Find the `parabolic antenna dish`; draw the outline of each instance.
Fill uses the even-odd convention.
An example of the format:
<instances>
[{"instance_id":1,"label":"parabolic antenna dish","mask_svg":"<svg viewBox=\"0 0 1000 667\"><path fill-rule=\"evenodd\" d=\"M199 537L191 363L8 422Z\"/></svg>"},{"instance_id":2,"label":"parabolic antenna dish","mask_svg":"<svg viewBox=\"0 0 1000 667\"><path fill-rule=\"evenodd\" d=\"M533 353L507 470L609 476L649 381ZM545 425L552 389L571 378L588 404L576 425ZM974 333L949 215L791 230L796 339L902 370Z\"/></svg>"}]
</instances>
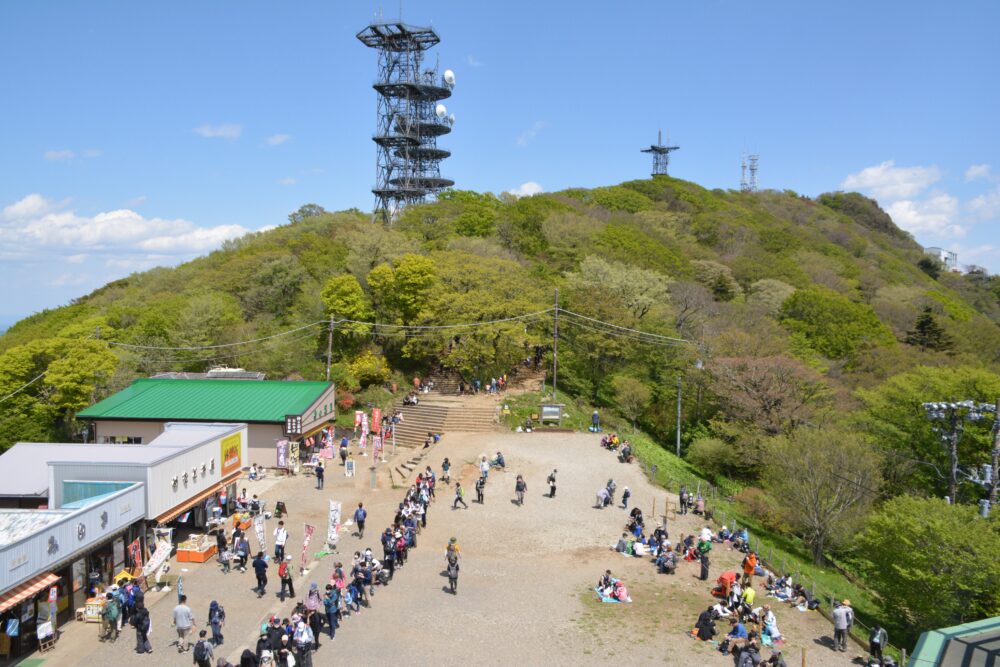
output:
<instances>
[{"instance_id":1,"label":"parabolic antenna dish","mask_svg":"<svg viewBox=\"0 0 1000 667\"><path fill-rule=\"evenodd\" d=\"M454 86L456 82L455 74L452 70L448 69L444 72L443 76L445 83L451 86Z\"/></svg>"},{"instance_id":2,"label":"parabolic antenna dish","mask_svg":"<svg viewBox=\"0 0 1000 667\"><path fill-rule=\"evenodd\" d=\"M443 104L437 104L435 108L435 113L438 118L444 118L447 114L447 107Z\"/></svg>"},{"instance_id":3,"label":"parabolic antenna dish","mask_svg":"<svg viewBox=\"0 0 1000 667\"><path fill-rule=\"evenodd\" d=\"M452 112L448 118L448 120L449 124L454 125L455 121L455 116Z\"/></svg>"}]
</instances>

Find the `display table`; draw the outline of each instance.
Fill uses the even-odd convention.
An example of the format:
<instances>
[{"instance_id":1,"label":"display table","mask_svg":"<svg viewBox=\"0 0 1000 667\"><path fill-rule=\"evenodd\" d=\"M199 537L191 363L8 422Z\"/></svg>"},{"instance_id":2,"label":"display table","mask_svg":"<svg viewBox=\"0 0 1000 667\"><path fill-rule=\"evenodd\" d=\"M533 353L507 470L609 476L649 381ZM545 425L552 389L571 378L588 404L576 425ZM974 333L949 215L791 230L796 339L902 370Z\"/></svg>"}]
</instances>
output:
<instances>
[{"instance_id":1,"label":"display table","mask_svg":"<svg viewBox=\"0 0 1000 667\"><path fill-rule=\"evenodd\" d=\"M189 539L177 545L176 556L177 562L182 562L203 563L209 560L217 552L217 547L215 543L210 541L208 535L198 534L191 534Z\"/></svg>"}]
</instances>

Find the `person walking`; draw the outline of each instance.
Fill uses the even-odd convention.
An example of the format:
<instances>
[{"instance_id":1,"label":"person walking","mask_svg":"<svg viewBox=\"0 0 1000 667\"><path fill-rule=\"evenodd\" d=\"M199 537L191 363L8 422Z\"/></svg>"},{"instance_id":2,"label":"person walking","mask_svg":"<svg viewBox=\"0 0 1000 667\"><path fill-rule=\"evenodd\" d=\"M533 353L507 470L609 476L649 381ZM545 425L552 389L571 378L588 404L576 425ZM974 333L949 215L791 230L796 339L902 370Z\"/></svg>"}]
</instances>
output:
<instances>
[{"instance_id":1,"label":"person walking","mask_svg":"<svg viewBox=\"0 0 1000 667\"><path fill-rule=\"evenodd\" d=\"M288 590L288 595L293 598L296 596L294 589L292 574L290 570L289 562L292 556L289 556L282 560L278 567L278 575L280 579L281 586L279 596L281 602L284 602L286 589Z\"/></svg>"},{"instance_id":2,"label":"person walking","mask_svg":"<svg viewBox=\"0 0 1000 667\"><path fill-rule=\"evenodd\" d=\"M339 626L338 614L339 600L340 593L334 585L328 583L325 588L325 594L323 602L330 639L334 639L336 630Z\"/></svg>"},{"instance_id":3,"label":"person walking","mask_svg":"<svg viewBox=\"0 0 1000 667\"><path fill-rule=\"evenodd\" d=\"M854 613L849 600L844 599L840 605L836 606L832 612L832 616L834 625L834 651L846 652L847 648L847 638L854 621Z\"/></svg>"},{"instance_id":4,"label":"person walking","mask_svg":"<svg viewBox=\"0 0 1000 667\"><path fill-rule=\"evenodd\" d=\"M487 456L482 456L479 466L482 477L487 478L490 470L490 465L486 457Z\"/></svg>"},{"instance_id":5,"label":"person walking","mask_svg":"<svg viewBox=\"0 0 1000 667\"><path fill-rule=\"evenodd\" d=\"M288 532L284 525L284 521L279 521L277 527L274 532L275 541L274 554L274 559L279 562L285 559L285 546L288 539Z\"/></svg>"},{"instance_id":6,"label":"person walking","mask_svg":"<svg viewBox=\"0 0 1000 667\"><path fill-rule=\"evenodd\" d=\"M219 646L224 643L224 637L222 631L225 621L225 610L223 606L214 600L210 604L208 615L208 619L212 633L212 645Z\"/></svg>"},{"instance_id":7,"label":"person walking","mask_svg":"<svg viewBox=\"0 0 1000 667\"><path fill-rule=\"evenodd\" d=\"M460 482L456 482L455 493L455 498L453 504L453 509L457 509L458 504L461 503L464 508L467 509L469 508L464 500L464 490L462 487Z\"/></svg>"},{"instance_id":8,"label":"person walking","mask_svg":"<svg viewBox=\"0 0 1000 667\"><path fill-rule=\"evenodd\" d=\"M628 486L624 486L622 494L622 504L624 509L627 509L628 505L628 501L631 496L631 492Z\"/></svg>"},{"instance_id":9,"label":"person walking","mask_svg":"<svg viewBox=\"0 0 1000 667\"><path fill-rule=\"evenodd\" d=\"M181 653L188 651L190 646L187 638L195 624L194 613L187 604L187 596L183 594L179 596L179 604L173 609L173 624L176 630L178 638L177 641L178 652Z\"/></svg>"},{"instance_id":10,"label":"person walking","mask_svg":"<svg viewBox=\"0 0 1000 667\"><path fill-rule=\"evenodd\" d=\"M486 477L480 476L477 480L475 484L475 488L477 496L477 502L482 505L484 502L484 490L486 481Z\"/></svg>"},{"instance_id":11,"label":"person walking","mask_svg":"<svg viewBox=\"0 0 1000 667\"><path fill-rule=\"evenodd\" d=\"M299 667L312 667L312 653L315 640L312 629L303 621L299 621L293 635L293 640L296 650L298 656L296 662Z\"/></svg>"},{"instance_id":12,"label":"person walking","mask_svg":"<svg viewBox=\"0 0 1000 667\"><path fill-rule=\"evenodd\" d=\"M250 552L250 547L249 542L245 534L240 534L239 538L235 538L236 546L236 555L239 561L239 565L238 566L241 572L246 572L246 567Z\"/></svg>"},{"instance_id":13,"label":"person walking","mask_svg":"<svg viewBox=\"0 0 1000 667\"><path fill-rule=\"evenodd\" d=\"M517 498L517 502L519 506L523 506L524 498L527 487L526 483L522 476L519 474L516 479L515 486L515 493Z\"/></svg>"},{"instance_id":14,"label":"person walking","mask_svg":"<svg viewBox=\"0 0 1000 667\"><path fill-rule=\"evenodd\" d=\"M316 489L321 491L324 487L325 468L321 460L317 464L315 468L315 472L317 484Z\"/></svg>"},{"instance_id":15,"label":"person walking","mask_svg":"<svg viewBox=\"0 0 1000 667\"><path fill-rule=\"evenodd\" d=\"M554 469L547 478L547 482L550 487L549 497L554 499L556 491L556 474L558 470Z\"/></svg>"},{"instance_id":16,"label":"person walking","mask_svg":"<svg viewBox=\"0 0 1000 667\"><path fill-rule=\"evenodd\" d=\"M151 622L149 613L142 602L137 602L134 606L131 621L136 630L136 652L141 654L144 653L152 653L153 650L148 638L148 635L151 629Z\"/></svg>"},{"instance_id":17,"label":"person walking","mask_svg":"<svg viewBox=\"0 0 1000 667\"><path fill-rule=\"evenodd\" d=\"M442 481L446 484L450 484L450 472L451 464L448 458L446 456L441 465L442 471Z\"/></svg>"},{"instance_id":18,"label":"person walking","mask_svg":"<svg viewBox=\"0 0 1000 667\"><path fill-rule=\"evenodd\" d=\"M459 570L459 565L458 558L455 554L448 557L447 570L447 574L449 581L450 591L453 595L457 595L457 585Z\"/></svg>"},{"instance_id":19,"label":"person walking","mask_svg":"<svg viewBox=\"0 0 1000 667\"><path fill-rule=\"evenodd\" d=\"M682 485L679 490L679 512L682 516L687 513L688 497L688 493L686 485Z\"/></svg>"},{"instance_id":20,"label":"person walking","mask_svg":"<svg viewBox=\"0 0 1000 667\"><path fill-rule=\"evenodd\" d=\"M364 537L365 523L367 515L367 511L363 508L363 503L359 502L358 507L354 513L354 520L358 527L358 536L360 540Z\"/></svg>"},{"instance_id":21,"label":"person walking","mask_svg":"<svg viewBox=\"0 0 1000 667\"><path fill-rule=\"evenodd\" d=\"M700 580L707 581L709 577L709 569L710 563L709 556L707 552L706 552L701 555L701 559Z\"/></svg>"},{"instance_id":22,"label":"person walking","mask_svg":"<svg viewBox=\"0 0 1000 667\"><path fill-rule=\"evenodd\" d=\"M347 436L343 436L340 443L339 453L340 459L342 463L342 466L346 466L346 461L348 457L348 440Z\"/></svg>"},{"instance_id":23,"label":"person walking","mask_svg":"<svg viewBox=\"0 0 1000 667\"><path fill-rule=\"evenodd\" d=\"M885 661L883 655L883 651L888 642L887 631L876 622L871 629L869 639L869 647L872 658L878 659L880 667L884 667Z\"/></svg>"},{"instance_id":24,"label":"person walking","mask_svg":"<svg viewBox=\"0 0 1000 667\"><path fill-rule=\"evenodd\" d=\"M194 644L193 657L193 662L200 667L212 667L212 663L214 656L213 648L207 639L207 630L201 630L199 634L199 640Z\"/></svg>"},{"instance_id":25,"label":"person walking","mask_svg":"<svg viewBox=\"0 0 1000 667\"><path fill-rule=\"evenodd\" d=\"M256 576L257 584L256 590L259 598L263 597L266 592L268 563L266 561L263 552L258 552L252 564Z\"/></svg>"}]
</instances>

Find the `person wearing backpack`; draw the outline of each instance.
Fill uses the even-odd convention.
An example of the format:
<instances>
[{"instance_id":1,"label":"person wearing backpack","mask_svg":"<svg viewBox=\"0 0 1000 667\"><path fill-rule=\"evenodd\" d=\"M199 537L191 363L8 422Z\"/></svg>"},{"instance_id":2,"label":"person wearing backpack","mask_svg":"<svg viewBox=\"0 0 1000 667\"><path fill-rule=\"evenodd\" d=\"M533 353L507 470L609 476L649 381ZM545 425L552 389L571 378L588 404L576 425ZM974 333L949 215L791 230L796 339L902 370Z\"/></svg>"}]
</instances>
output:
<instances>
[{"instance_id":1,"label":"person wearing backpack","mask_svg":"<svg viewBox=\"0 0 1000 667\"><path fill-rule=\"evenodd\" d=\"M367 512L364 508L362 503L359 502L358 507L354 513L354 520L358 527L358 536L360 540L364 538L365 523L367 516Z\"/></svg>"},{"instance_id":2,"label":"person wearing backpack","mask_svg":"<svg viewBox=\"0 0 1000 667\"><path fill-rule=\"evenodd\" d=\"M224 641L222 631L225 621L226 616L224 607L213 599L210 605L208 616L209 622L212 632L212 645L217 646L222 645Z\"/></svg>"},{"instance_id":3,"label":"person wearing backpack","mask_svg":"<svg viewBox=\"0 0 1000 667\"><path fill-rule=\"evenodd\" d=\"M107 599L102 612L102 618L103 632L100 640L115 642L119 636L118 624L120 613L120 607L118 602L113 593L106 594Z\"/></svg>"},{"instance_id":4,"label":"person wearing backpack","mask_svg":"<svg viewBox=\"0 0 1000 667\"><path fill-rule=\"evenodd\" d=\"M447 575L449 580L450 590L453 595L457 595L457 584L459 572L459 564L457 556L452 555L448 557L447 570Z\"/></svg>"},{"instance_id":5,"label":"person wearing backpack","mask_svg":"<svg viewBox=\"0 0 1000 667\"><path fill-rule=\"evenodd\" d=\"M282 560L278 568L278 573L280 580L281 586L279 597L283 603L285 599L285 592L287 587L289 596L293 598L296 596L293 583L292 575L290 571L289 562L292 556L288 556L286 559Z\"/></svg>"},{"instance_id":6,"label":"person wearing backpack","mask_svg":"<svg viewBox=\"0 0 1000 667\"><path fill-rule=\"evenodd\" d=\"M214 655L212 646L206 638L207 634L206 630L199 631L199 638L194 647L193 654L193 662L200 667L212 667L212 661Z\"/></svg>"},{"instance_id":7,"label":"person wearing backpack","mask_svg":"<svg viewBox=\"0 0 1000 667\"><path fill-rule=\"evenodd\" d=\"M136 653L153 653L152 647L149 641L148 636L151 630L151 622L149 614L142 603L138 603L135 607L131 620L136 630Z\"/></svg>"},{"instance_id":8,"label":"person wearing backpack","mask_svg":"<svg viewBox=\"0 0 1000 667\"><path fill-rule=\"evenodd\" d=\"M464 508L467 509L469 508L464 500L464 490L462 487L460 482L456 482L455 492L455 496L453 504L453 510L458 508L457 507L460 502Z\"/></svg>"}]
</instances>

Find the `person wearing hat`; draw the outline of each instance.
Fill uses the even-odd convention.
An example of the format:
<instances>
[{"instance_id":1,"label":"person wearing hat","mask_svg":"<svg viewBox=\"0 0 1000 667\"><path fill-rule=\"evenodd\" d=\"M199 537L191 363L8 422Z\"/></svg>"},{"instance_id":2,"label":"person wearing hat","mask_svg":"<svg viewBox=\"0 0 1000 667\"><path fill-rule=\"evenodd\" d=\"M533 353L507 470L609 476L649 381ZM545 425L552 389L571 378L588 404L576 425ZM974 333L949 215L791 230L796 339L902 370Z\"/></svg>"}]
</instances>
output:
<instances>
[{"instance_id":1,"label":"person wearing hat","mask_svg":"<svg viewBox=\"0 0 1000 667\"><path fill-rule=\"evenodd\" d=\"M460 547L455 537L451 537L446 548L446 560L453 556L457 558L461 558Z\"/></svg>"},{"instance_id":2,"label":"person wearing hat","mask_svg":"<svg viewBox=\"0 0 1000 667\"><path fill-rule=\"evenodd\" d=\"M832 612L832 616L834 625L834 645L833 649L836 651L846 652L847 648L847 639L854 622L854 615L850 600L844 599L840 605L836 606Z\"/></svg>"},{"instance_id":3,"label":"person wearing hat","mask_svg":"<svg viewBox=\"0 0 1000 667\"><path fill-rule=\"evenodd\" d=\"M311 628L305 622L300 620L297 625L293 636L293 640L297 655L296 663L302 667L312 667L312 652L314 641L314 636Z\"/></svg>"}]
</instances>

